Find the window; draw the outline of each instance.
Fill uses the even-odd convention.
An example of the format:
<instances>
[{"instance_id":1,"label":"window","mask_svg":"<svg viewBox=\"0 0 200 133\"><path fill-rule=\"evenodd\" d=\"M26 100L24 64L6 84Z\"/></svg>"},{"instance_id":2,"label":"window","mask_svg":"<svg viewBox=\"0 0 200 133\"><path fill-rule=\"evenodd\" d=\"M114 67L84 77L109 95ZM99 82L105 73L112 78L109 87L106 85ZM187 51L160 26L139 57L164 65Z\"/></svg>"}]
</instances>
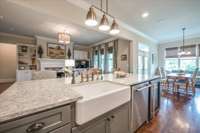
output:
<instances>
[{"instance_id":1,"label":"window","mask_svg":"<svg viewBox=\"0 0 200 133\"><path fill-rule=\"evenodd\" d=\"M180 69L189 73L191 73L195 70L196 66L196 58L194 57L192 58L181 58L180 61Z\"/></svg>"},{"instance_id":2,"label":"window","mask_svg":"<svg viewBox=\"0 0 200 133\"><path fill-rule=\"evenodd\" d=\"M108 71L109 73L113 72L113 53L108 53Z\"/></svg>"},{"instance_id":3,"label":"window","mask_svg":"<svg viewBox=\"0 0 200 133\"><path fill-rule=\"evenodd\" d=\"M100 56L99 63L99 67L102 71L103 73L104 71L105 57L104 51L103 47L100 51Z\"/></svg>"},{"instance_id":4,"label":"window","mask_svg":"<svg viewBox=\"0 0 200 133\"><path fill-rule=\"evenodd\" d=\"M98 68L102 70L103 73L112 73L114 68L114 46L112 45L104 45L100 47L96 47L93 49L97 49L94 52L93 56L94 64L94 68Z\"/></svg>"},{"instance_id":5,"label":"window","mask_svg":"<svg viewBox=\"0 0 200 133\"><path fill-rule=\"evenodd\" d=\"M184 71L184 72L188 73L192 73L198 65L197 66L196 49L197 49L196 45L188 45L190 46L185 46L184 49L186 51L190 51L191 54L187 55L184 55L180 57L178 55L178 51L184 48L180 47L182 48L174 47L170 48L166 48L165 53L165 69L170 72Z\"/></svg>"},{"instance_id":6,"label":"window","mask_svg":"<svg viewBox=\"0 0 200 133\"><path fill-rule=\"evenodd\" d=\"M98 68L98 50L95 50L94 59L94 68Z\"/></svg>"},{"instance_id":7,"label":"window","mask_svg":"<svg viewBox=\"0 0 200 133\"><path fill-rule=\"evenodd\" d=\"M138 59L138 74L144 75L148 75L150 71L149 62L149 47L143 44L139 44L139 48Z\"/></svg>"},{"instance_id":8,"label":"window","mask_svg":"<svg viewBox=\"0 0 200 133\"><path fill-rule=\"evenodd\" d=\"M178 66L179 62L178 64L178 58L166 58L165 61L165 68L166 70L171 72L176 71L177 71L179 67Z\"/></svg>"}]
</instances>

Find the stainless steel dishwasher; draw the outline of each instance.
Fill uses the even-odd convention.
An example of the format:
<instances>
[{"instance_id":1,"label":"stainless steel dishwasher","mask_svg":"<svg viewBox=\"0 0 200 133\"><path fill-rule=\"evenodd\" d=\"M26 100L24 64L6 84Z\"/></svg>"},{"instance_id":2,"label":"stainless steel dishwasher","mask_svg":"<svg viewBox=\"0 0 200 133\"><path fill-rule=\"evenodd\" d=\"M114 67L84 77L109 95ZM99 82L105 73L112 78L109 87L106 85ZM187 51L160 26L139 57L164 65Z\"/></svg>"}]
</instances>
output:
<instances>
[{"instance_id":1,"label":"stainless steel dishwasher","mask_svg":"<svg viewBox=\"0 0 200 133\"><path fill-rule=\"evenodd\" d=\"M132 91L132 102L131 107L132 105L132 111L131 115L132 119L132 124L131 122L133 132L134 132L146 122L148 121L150 104L149 101L150 87L151 89L152 85L148 83L150 82L145 82L140 84L134 85L133 85L131 89Z\"/></svg>"}]
</instances>

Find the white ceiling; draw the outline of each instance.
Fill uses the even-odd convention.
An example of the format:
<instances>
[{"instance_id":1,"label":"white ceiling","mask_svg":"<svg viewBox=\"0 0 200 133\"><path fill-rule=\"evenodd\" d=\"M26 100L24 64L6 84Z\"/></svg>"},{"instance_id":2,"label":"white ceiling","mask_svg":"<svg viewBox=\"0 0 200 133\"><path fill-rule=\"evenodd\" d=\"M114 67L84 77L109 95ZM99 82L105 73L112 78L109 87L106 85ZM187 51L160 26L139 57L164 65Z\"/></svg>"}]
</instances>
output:
<instances>
[{"instance_id":1,"label":"white ceiling","mask_svg":"<svg viewBox=\"0 0 200 133\"><path fill-rule=\"evenodd\" d=\"M40 0L42 1L34 0L0 0L0 16L4 16L0 18L0 32L6 32L13 33L30 36L37 35L56 38L58 31L63 31L63 29L67 29L72 36L72 40L77 43L82 44L92 44L111 37L107 34L100 32L93 28L86 28L84 25L84 21L86 13L86 10L82 10L74 7L72 9L72 5L66 1L70 0L59 0L55 1L51 0ZM199 6L200 4L200 0L122 0L109 0L109 13L114 16L122 22L126 24L130 27L145 34L146 35L151 37L159 42L163 42L180 39L182 38L182 33L181 28L186 26L186 37L200 37L200 10ZM76 0L79 1L83 1L90 4L94 4L99 7L100 0ZM150 13L149 17L145 19L141 18L141 14L147 11ZM76 13L76 17L74 16Z\"/></svg>"},{"instance_id":2,"label":"white ceiling","mask_svg":"<svg viewBox=\"0 0 200 133\"><path fill-rule=\"evenodd\" d=\"M186 33L186 37L200 37L200 0L108 0L109 4L109 11L112 15L116 16L117 19L119 19L130 26L146 34L155 39L159 42L171 41L172 40L182 38L182 30L181 32L182 27L186 27L187 28ZM91 4L98 6L100 5L100 0L83 0ZM150 13L149 17L145 19L141 18L141 14L147 11ZM106 0L103 0L104 6Z\"/></svg>"},{"instance_id":3,"label":"white ceiling","mask_svg":"<svg viewBox=\"0 0 200 133\"><path fill-rule=\"evenodd\" d=\"M57 17L54 15L49 14L26 7L19 4L13 3L14 0L0 0L0 16L4 16L2 17L4 18L0 17L0 32L14 33L16 34L32 36L36 35L54 38L58 37L57 36L58 31L63 31L63 29L67 29L67 31L71 34L72 38L72 41L79 44L83 44L87 45L92 44L109 38L112 36L102 33L94 31L96 30L88 29L87 28L70 22L60 17ZM20 0L23 1L27 1L25 0Z\"/></svg>"}]
</instances>

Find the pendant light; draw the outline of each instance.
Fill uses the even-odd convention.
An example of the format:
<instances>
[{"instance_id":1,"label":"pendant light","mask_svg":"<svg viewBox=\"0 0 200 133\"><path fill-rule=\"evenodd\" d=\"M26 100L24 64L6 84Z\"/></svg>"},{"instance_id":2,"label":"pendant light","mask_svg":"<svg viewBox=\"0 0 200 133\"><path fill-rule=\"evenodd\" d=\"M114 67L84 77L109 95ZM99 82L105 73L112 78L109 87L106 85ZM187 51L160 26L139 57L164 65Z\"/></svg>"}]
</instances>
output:
<instances>
[{"instance_id":1,"label":"pendant light","mask_svg":"<svg viewBox=\"0 0 200 133\"><path fill-rule=\"evenodd\" d=\"M108 19L104 13L103 15L99 26L99 30L104 31L108 31L110 28Z\"/></svg>"},{"instance_id":2,"label":"pendant light","mask_svg":"<svg viewBox=\"0 0 200 133\"><path fill-rule=\"evenodd\" d=\"M114 18L112 25L111 26L110 34L114 35L119 33L120 31L118 25L115 20Z\"/></svg>"},{"instance_id":3,"label":"pendant light","mask_svg":"<svg viewBox=\"0 0 200 133\"><path fill-rule=\"evenodd\" d=\"M70 35L65 31L63 32L59 32L58 35L58 43L65 44L69 44L70 42Z\"/></svg>"},{"instance_id":4,"label":"pendant light","mask_svg":"<svg viewBox=\"0 0 200 133\"><path fill-rule=\"evenodd\" d=\"M96 15L94 9L94 8L98 10L103 14L98 28L100 28L98 29L102 31L106 31L110 30L110 34L114 35L119 33L120 32L119 27L113 16L108 13L108 0L106 0L106 11L103 10L103 4L102 0L101 1L101 3L100 8L95 6L96 5L93 5L90 7L88 12L87 15L85 22L86 25L89 26L96 26L97 24ZM111 27L110 27L108 18L106 17L109 17L113 19L113 23L112 23Z\"/></svg>"},{"instance_id":5,"label":"pendant light","mask_svg":"<svg viewBox=\"0 0 200 133\"><path fill-rule=\"evenodd\" d=\"M91 7L90 7L86 17L85 23L87 26L91 26L92 27L97 25L96 14L94 11L95 10Z\"/></svg>"},{"instance_id":6,"label":"pendant light","mask_svg":"<svg viewBox=\"0 0 200 133\"><path fill-rule=\"evenodd\" d=\"M183 40L182 51L180 47L180 51L178 53L179 56L188 55L192 54L191 53L190 51L185 51L184 47L185 48L184 44L185 46L185 32L186 28L182 28L183 34Z\"/></svg>"}]
</instances>

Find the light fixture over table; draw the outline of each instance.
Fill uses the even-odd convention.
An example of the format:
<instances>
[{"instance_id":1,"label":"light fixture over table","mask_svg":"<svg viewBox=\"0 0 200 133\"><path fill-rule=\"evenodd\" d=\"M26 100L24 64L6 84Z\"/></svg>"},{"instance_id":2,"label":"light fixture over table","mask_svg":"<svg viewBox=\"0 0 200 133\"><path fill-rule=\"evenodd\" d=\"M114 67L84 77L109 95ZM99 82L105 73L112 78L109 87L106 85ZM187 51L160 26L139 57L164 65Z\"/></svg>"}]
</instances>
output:
<instances>
[{"instance_id":1,"label":"light fixture over table","mask_svg":"<svg viewBox=\"0 0 200 133\"><path fill-rule=\"evenodd\" d=\"M103 14L99 25L99 30L103 31L107 31L110 30L110 34L114 35L119 33L120 32L119 27L114 17L108 13L108 0L106 0L106 11L103 10L102 1L102 0L101 1L101 8L99 8L94 5L93 5L90 7L86 17L85 23L87 26L91 26L92 27L97 25L98 24L95 11L93 10L95 9L99 11ZM110 28L109 22L107 17L109 17L113 19L113 23L112 24Z\"/></svg>"},{"instance_id":2,"label":"light fixture over table","mask_svg":"<svg viewBox=\"0 0 200 133\"><path fill-rule=\"evenodd\" d=\"M179 56L188 55L192 54L191 53L190 51L185 51L184 47L185 48L184 44L185 46L185 32L186 28L184 28L186 27L182 28L183 34L183 41L182 50L180 47L180 51L178 53Z\"/></svg>"},{"instance_id":3,"label":"light fixture over table","mask_svg":"<svg viewBox=\"0 0 200 133\"><path fill-rule=\"evenodd\" d=\"M70 35L65 31L63 32L59 32L58 35L58 43L65 44L69 44L70 42Z\"/></svg>"}]
</instances>

